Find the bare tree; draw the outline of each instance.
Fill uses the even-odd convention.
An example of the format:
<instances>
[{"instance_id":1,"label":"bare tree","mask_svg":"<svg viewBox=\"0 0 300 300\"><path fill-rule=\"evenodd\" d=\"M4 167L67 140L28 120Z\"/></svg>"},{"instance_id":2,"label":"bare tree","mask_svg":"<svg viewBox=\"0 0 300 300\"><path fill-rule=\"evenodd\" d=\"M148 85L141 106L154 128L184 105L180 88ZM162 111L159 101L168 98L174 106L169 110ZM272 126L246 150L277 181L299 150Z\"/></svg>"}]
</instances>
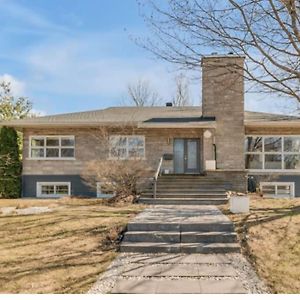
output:
<instances>
[{"instance_id":1,"label":"bare tree","mask_svg":"<svg viewBox=\"0 0 300 300\"><path fill-rule=\"evenodd\" d=\"M145 149L138 137L135 136L137 128L133 125L129 123L122 126L115 127L111 126L104 126L90 129L88 139L96 140L100 146L95 149L98 159L87 162L81 174L87 185L94 189L97 185L97 183L101 183L101 192L115 195L111 201L118 201L130 196L134 196L149 183L147 179L152 176L152 170L148 163L144 158L144 153ZM126 140L131 135L130 141Z\"/></svg>"},{"instance_id":2,"label":"bare tree","mask_svg":"<svg viewBox=\"0 0 300 300\"><path fill-rule=\"evenodd\" d=\"M213 50L245 56L246 60L244 70L245 78L250 81L250 91L255 86L255 91L272 92L291 97L300 102L300 0L227 0L223 1L207 0L170 0L163 4L154 0L144 0L140 3L142 15L152 31L151 38L144 40L137 40L138 44L150 51L158 57L188 69L199 68L202 55L209 53Z\"/></svg>"},{"instance_id":3,"label":"bare tree","mask_svg":"<svg viewBox=\"0 0 300 300\"><path fill-rule=\"evenodd\" d=\"M191 105L189 95L189 90L188 81L186 77L181 73L175 79L176 89L176 93L172 100L173 106L186 106Z\"/></svg>"},{"instance_id":4,"label":"bare tree","mask_svg":"<svg viewBox=\"0 0 300 300\"><path fill-rule=\"evenodd\" d=\"M162 102L162 100L159 96L158 93L153 90L150 85L148 81L140 79L135 83L133 84L129 84L127 88L128 90L129 100L130 104L134 104L136 106L153 106L157 105Z\"/></svg>"}]
</instances>

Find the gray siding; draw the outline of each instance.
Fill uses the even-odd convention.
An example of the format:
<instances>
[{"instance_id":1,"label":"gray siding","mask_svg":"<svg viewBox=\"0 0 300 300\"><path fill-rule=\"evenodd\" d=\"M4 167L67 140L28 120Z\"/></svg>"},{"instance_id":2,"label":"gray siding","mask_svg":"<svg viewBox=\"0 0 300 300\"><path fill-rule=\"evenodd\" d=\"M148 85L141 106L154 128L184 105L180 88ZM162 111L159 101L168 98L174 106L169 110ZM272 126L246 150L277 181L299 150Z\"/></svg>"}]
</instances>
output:
<instances>
[{"instance_id":1,"label":"gray siding","mask_svg":"<svg viewBox=\"0 0 300 300\"><path fill-rule=\"evenodd\" d=\"M274 181L279 182L294 182L295 184L295 195L296 197L300 197L300 174L297 174L293 175L250 175L253 176L256 180L258 185L260 181L270 182Z\"/></svg>"},{"instance_id":2,"label":"gray siding","mask_svg":"<svg viewBox=\"0 0 300 300\"><path fill-rule=\"evenodd\" d=\"M71 182L71 195L73 196L96 197L96 187L93 189L85 183L81 176L77 175L22 175L22 197L36 197L36 182Z\"/></svg>"}]
</instances>

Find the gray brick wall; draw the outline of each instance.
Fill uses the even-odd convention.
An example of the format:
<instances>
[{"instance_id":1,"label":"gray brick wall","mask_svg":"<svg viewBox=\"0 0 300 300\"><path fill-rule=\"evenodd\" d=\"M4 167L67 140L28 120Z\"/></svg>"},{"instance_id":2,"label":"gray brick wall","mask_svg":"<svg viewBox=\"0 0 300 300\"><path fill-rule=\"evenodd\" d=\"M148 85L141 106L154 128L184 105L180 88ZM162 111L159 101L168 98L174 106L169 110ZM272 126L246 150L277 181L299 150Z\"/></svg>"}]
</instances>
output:
<instances>
[{"instance_id":1,"label":"gray brick wall","mask_svg":"<svg viewBox=\"0 0 300 300\"><path fill-rule=\"evenodd\" d=\"M82 128L78 129L74 128L51 128L47 129L28 129L24 130L23 165L23 175L81 175L87 163L93 160L102 160L108 158L107 143L101 129L97 128ZM115 129L111 128L108 134L136 134L145 136L146 160L153 172L157 167L159 159L164 153L173 153L173 138L199 138L200 156L202 149L202 129L143 129L129 128ZM32 135L75 135L75 160L33 160L29 158L29 137ZM164 167L173 171L173 161L164 161ZM203 164L201 160L201 165Z\"/></svg>"},{"instance_id":2,"label":"gray brick wall","mask_svg":"<svg viewBox=\"0 0 300 300\"><path fill-rule=\"evenodd\" d=\"M202 61L202 67L203 71L202 80L202 107L203 115L209 117L216 117L217 126L215 136L215 141L217 149L217 168L229 170L244 170L244 84L243 75L241 69L245 60L241 57L232 56L220 57L215 57L204 57Z\"/></svg>"}]
</instances>

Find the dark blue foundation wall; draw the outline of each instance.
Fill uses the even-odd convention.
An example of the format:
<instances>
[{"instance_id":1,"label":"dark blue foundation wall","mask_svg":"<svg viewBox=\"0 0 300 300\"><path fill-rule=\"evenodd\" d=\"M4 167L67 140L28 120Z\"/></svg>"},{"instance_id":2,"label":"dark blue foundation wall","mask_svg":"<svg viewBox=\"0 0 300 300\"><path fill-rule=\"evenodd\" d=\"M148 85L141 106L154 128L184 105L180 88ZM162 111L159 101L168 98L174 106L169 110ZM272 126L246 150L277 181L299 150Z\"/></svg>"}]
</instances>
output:
<instances>
[{"instance_id":1,"label":"dark blue foundation wall","mask_svg":"<svg viewBox=\"0 0 300 300\"><path fill-rule=\"evenodd\" d=\"M86 197L96 197L96 186L94 189L85 182L80 175L22 175L22 197L36 197L36 190L37 182L71 182L71 196Z\"/></svg>"},{"instance_id":2,"label":"dark blue foundation wall","mask_svg":"<svg viewBox=\"0 0 300 300\"><path fill-rule=\"evenodd\" d=\"M249 177L254 177L257 187L259 187L259 182L294 182L295 184L295 197L300 197L300 174L290 175L279 174L277 175L249 175Z\"/></svg>"}]
</instances>

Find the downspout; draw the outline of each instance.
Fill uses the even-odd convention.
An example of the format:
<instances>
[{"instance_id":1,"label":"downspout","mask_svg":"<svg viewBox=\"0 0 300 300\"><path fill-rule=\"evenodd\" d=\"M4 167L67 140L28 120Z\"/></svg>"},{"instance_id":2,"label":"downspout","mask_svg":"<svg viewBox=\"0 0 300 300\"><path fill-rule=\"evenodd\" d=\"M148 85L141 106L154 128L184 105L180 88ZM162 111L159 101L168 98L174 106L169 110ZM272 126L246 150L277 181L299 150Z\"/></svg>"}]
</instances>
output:
<instances>
[{"instance_id":1,"label":"downspout","mask_svg":"<svg viewBox=\"0 0 300 300\"><path fill-rule=\"evenodd\" d=\"M217 168L217 152L216 145L217 144L213 143L214 153L214 159L216 163L216 170Z\"/></svg>"}]
</instances>

